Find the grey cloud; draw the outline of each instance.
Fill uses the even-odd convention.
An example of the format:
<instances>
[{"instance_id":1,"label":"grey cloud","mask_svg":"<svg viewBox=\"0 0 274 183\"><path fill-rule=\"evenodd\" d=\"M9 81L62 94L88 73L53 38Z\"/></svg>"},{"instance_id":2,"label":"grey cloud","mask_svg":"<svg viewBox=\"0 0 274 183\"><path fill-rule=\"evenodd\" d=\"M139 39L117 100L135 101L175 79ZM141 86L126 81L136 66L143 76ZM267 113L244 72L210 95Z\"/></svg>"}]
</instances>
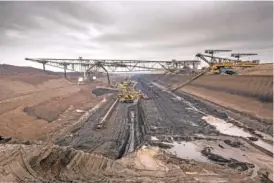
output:
<instances>
[{"instance_id":1,"label":"grey cloud","mask_svg":"<svg viewBox=\"0 0 274 183\"><path fill-rule=\"evenodd\" d=\"M273 47L273 2L187 2L181 2L0 2L0 48L8 52L0 53L0 57L9 60L7 53L20 49L21 54L25 48L28 53L40 51L41 56L48 57L58 55L68 57L80 54L91 57L106 56L116 58L133 58L154 59L169 58L174 56L183 58L189 56L208 48L226 48L230 49L260 51L268 50ZM268 53L268 59L272 59L272 53ZM43 56L41 49L47 50Z\"/></svg>"},{"instance_id":2,"label":"grey cloud","mask_svg":"<svg viewBox=\"0 0 274 183\"><path fill-rule=\"evenodd\" d=\"M37 22L35 19L37 16L46 18L52 20L56 21L57 23L64 24L71 28L81 28L81 23L95 23L99 24L110 23L111 17L107 16L107 12L104 12L97 4L90 2L88 6L83 2L0 2L1 6L0 7L0 24L1 28L13 28L15 29L20 27L25 29L34 28L41 28L41 22ZM75 19L80 22L77 26L69 23L71 19Z\"/></svg>"},{"instance_id":3,"label":"grey cloud","mask_svg":"<svg viewBox=\"0 0 274 183\"><path fill-rule=\"evenodd\" d=\"M153 21L149 20L142 22L135 21L133 25L126 25L119 27L120 31L112 32L107 33L98 38L98 41L107 42L118 42L129 41L127 42L138 40L145 42L164 40L166 37L168 42L174 36L176 40L180 40L180 37L188 37L188 34L196 33L197 34L204 34L209 37L220 37L224 36L232 39L257 39L261 38L266 39L272 37L273 28L272 17L273 9L270 2L263 3L253 2L231 2L227 3L221 2L216 2L216 9L208 7L198 10L192 10L196 12L191 12L192 16L185 17L181 17L179 13L174 15L172 12L162 12L162 9L156 13L155 17L153 15ZM160 13L166 16L157 16ZM251 35L246 38L246 35ZM181 9L174 9L178 11Z\"/></svg>"},{"instance_id":4,"label":"grey cloud","mask_svg":"<svg viewBox=\"0 0 274 183\"><path fill-rule=\"evenodd\" d=\"M83 2L0 2L0 45L12 47L13 46L20 46L28 47L33 46L33 47L50 46L56 46L56 44L65 44L69 45L68 42L72 42L71 39L75 39L75 37L71 36L71 32L78 32L81 34L86 34L89 30L91 25L97 29L106 24L111 24L112 20L112 16L107 16L107 13L97 4L90 2L85 3ZM76 46L78 42L76 40L72 45Z\"/></svg>"}]
</instances>

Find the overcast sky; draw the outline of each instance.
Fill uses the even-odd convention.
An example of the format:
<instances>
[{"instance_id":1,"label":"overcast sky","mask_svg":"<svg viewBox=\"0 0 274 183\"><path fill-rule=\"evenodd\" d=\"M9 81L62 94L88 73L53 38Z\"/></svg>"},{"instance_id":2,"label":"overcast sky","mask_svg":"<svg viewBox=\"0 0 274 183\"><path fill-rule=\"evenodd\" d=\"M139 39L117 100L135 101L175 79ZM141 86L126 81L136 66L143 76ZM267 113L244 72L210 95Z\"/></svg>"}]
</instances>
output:
<instances>
[{"instance_id":1,"label":"overcast sky","mask_svg":"<svg viewBox=\"0 0 274 183\"><path fill-rule=\"evenodd\" d=\"M188 2L181 2L0 2L0 63L4 63L16 65L31 65L23 58L32 57L78 58L80 55L84 58L140 59L168 59L194 59L195 54L206 49L231 49L235 52L254 52L260 55L252 58L271 62L273 58L273 2Z\"/></svg>"}]
</instances>

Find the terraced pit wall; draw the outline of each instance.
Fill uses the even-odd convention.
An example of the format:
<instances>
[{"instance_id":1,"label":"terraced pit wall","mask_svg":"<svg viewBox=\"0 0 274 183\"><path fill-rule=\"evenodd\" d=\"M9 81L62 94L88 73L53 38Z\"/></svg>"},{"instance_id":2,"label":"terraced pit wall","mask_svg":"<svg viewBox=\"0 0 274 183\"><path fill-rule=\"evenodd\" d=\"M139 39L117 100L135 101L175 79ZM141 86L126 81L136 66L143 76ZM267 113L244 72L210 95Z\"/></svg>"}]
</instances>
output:
<instances>
[{"instance_id":1,"label":"terraced pit wall","mask_svg":"<svg viewBox=\"0 0 274 183\"><path fill-rule=\"evenodd\" d=\"M273 122L273 75L237 75L233 76L227 75L204 75L185 86L179 90L179 91L188 93L225 107L229 108L259 119L264 122L271 123ZM157 79L154 81L165 86L171 89L179 86L185 82L192 77L192 75L180 74L170 74L163 76L159 75L149 76L150 79Z\"/></svg>"}]
</instances>

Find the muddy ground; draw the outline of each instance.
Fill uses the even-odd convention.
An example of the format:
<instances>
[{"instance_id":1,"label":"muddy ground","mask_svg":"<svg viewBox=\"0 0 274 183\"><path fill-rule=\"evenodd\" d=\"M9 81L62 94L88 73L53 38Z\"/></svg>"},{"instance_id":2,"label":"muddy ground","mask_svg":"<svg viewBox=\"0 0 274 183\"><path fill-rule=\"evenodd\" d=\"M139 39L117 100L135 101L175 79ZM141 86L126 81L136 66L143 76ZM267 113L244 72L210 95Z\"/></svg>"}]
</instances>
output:
<instances>
[{"instance_id":1,"label":"muddy ground","mask_svg":"<svg viewBox=\"0 0 274 183\"><path fill-rule=\"evenodd\" d=\"M97 89L93 89L92 92L94 95L99 96L107 94L116 94L119 92L117 90L113 90L105 88L95 88Z\"/></svg>"},{"instance_id":2,"label":"muddy ground","mask_svg":"<svg viewBox=\"0 0 274 183\"><path fill-rule=\"evenodd\" d=\"M254 182L247 174L238 172L237 170L224 167L220 165L214 164L201 163L194 161L180 159L175 156L166 153L157 148L143 148L133 153L126 157L116 160L109 159L105 157L98 155L81 151L66 147L55 146L47 144L33 144L27 145L8 144L1 146L0 153L1 156L0 167L1 172L0 179L5 182L98 182L175 182L187 182L191 183L204 182ZM255 182L261 182L267 179L264 172L260 170L258 178L254 178Z\"/></svg>"},{"instance_id":3,"label":"muddy ground","mask_svg":"<svg viewBox=\"0 0 274 183\"><path fill-rule=\"evenodd\" d=\"M117 103L115 92L96 87L96 83L88 86L72 86L52 90L44 97L37 98L38 95L31 94L19 99L15 97L9 101L4 101L10 106L2 109L2 116L6 123L7 130L2 130L3 137L0 138L0 180L5 182L9 181L18 182L159 182L273 182L273 150L271 128L271 124L263 125L260 120L252 118L203 100L184 92L178 91L173 93L166 87L146 76L136 76L131 78L137 82L136 88L144 93L145 98L130 104L124 103ZM11 124L15 119L22 119L29 125L22 127L20 121ZM108 116L104 118L106 113L113 107ZM48 119L49 113L53 115L52 119ZM25 107L17 107L15 103ZM12 139L4 138L11 135ZM55 98L61 94L62 98ZM50 100L45 99L50 96ZM39 111L44 111L40 115ZM98 128L102 121L102 126ZM29 134L30 131L36 131Z\"/></svg>"},{"instance_id":4,"label":"muddy ground","mask_svg":"<svg viewBox=\"0 0 274 183\"><path fill-rule=\"evenodd\" d=\"M165 153L161 155L157 153L157 158L161 157L159 161L161 165L165 165L167 158L170 165L174 166L176 161L186 161L187 163L180 163L176 166L184 167L183 173L174 172L173 178L169 177L172 171L167 171L164 177L158 180L169 181L184 181L188 180L194 182L200 181L211 182L216 179L216 170L213 166L222 167L223 172L218 177L224 181L229 181L234 172L238 172L236 177L233 178L233 182L257 182L267 174L271 179L273 175L272 162L272 146L269 142L268 136L258 135L257 129L251 130L233 121L232 115L227 113L220 106L213 106L192 97L180 93L180 95L171 93L165 88L158 84L142 78L133 78L138 82L136 86L139 89L146 95L146 99L141 100L132 104L118 103L105 124L98 130L97 125L115 100L114 96L108 98L108 102L104 103L96 112L92 114L84 124L75 129L65 136L60 138L56 142L57 145L76 149L82 152L91 153L98 156L102 155L112 161L116 162L125 161L128 163L134 159L134 154L138 154L140 148L147 146L161 147ZM143 177L148 182L156 181L150 173L140 171L137 177ZM208 179L199 179L199 173L204 175L208 173ZM195 175L195 179L182 178L187 174ZM150 164L150 159L145 154L144 156L145 160L141 161ZM111 180L108 176L104 176L104 180ZM123 177L119 177L117 181L124 181ZM174 162L170 162L171 157L173 157ZM237 118L238 121L245 118ZM64 180L61 177L56 180ZM131 167L140 165L136 164Z\"/></svg>"},{"instance_id":5,"label":"muddy ground","mask_svg":"<svg viewBox=\"0 0 274 183\"><path fill-rule=\"evenodd\" d=\"M102 129L97 129L97 125L102 117L110 107L110 104L115 100L111 98L111 101L105 104L102 108L92 115L84 125L80 128L75 130L68 136L62 138L58 140L57 144L64 146L70 146L76 149L83 150L87 152L93 152L97 153L102 154L110 158L116 159L123 156L129 136L129 126L128 124L132 122L130 122L128 116L130 112L128 107L134 107L134 105L130 106L126 104L121 104L116 107L113 112L110 118L104 125Z\"/></svg>"},{"instance_id":6,"label":"muddy ground","mask_svg":"<svg viewBox=\"0 0 274 183\"><path fill-rule=\"evenodd\" d=\"M176 91L178 91L187 93L215 103L217 104L253 117L259 119L264 122L273 124L273 75L266 75L263 73L260 75L234 75L232 76L207 74L193 81L186 86L183 87ZM154 75L146 76L147 78L167 87L171 90L176 88L180 86L194 76L191 74L172 74L160 75ZM268 67L272 69L272 64ZM259 74L260 70L256 73Z\"/></svg>"}]
</instances>

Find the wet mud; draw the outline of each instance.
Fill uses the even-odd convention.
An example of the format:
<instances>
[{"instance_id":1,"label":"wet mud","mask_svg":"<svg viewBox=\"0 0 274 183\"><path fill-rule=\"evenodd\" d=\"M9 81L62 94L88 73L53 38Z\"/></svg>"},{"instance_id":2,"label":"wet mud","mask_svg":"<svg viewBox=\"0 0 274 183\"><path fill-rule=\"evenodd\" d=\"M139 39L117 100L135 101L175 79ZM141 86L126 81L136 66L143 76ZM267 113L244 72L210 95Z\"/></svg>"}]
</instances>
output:
<instances>
[{"instance_id":1,"label":"wet mud","mask_svg":"<svg viewBox=\"0 0 274 183\"><path fill-rule=\"evenodd\" d=\"M150 82L143 78L135 78L137 82L136 87L142 91L147 97L131 104L118 103L102 127L98 130L97 126L116 99L112 98L93 113L89 117L82 125L57 140L56 145L17 141L13 143L8 144L0 150L1 157L5 159L7 155L11 155L10 161L18 162L14 164L2 162L5 167L7 163L11 168L6 168L10 176L2 176L5 180L28 181L56 181L64 182L68 181L85 182L211 182L241 182L245 181L252 182L269 181L273 171L271 161L272 157L262 153L252 143L261 141L264 135L254 130L232 125L241 128L240 135L226 134L217 124L228 123L230 119L229 115L218 108L213 107L187 95L170 93L166 88ZM96 96L108 91L95 89ZM214 119L211 124L205 117L210 116ZM17 175L12 174L17 166ZM261 167L266 167L264 171Z\"/></svg>"},{"instance_id":2,"label":"wet mud","mask_svg":"<svg viewBox=\"0 0 274 183\"><path fill-rule=\"evenodd\" d=\"M93 90L92 89L92 93L97 96L99 96L107 94L112 94L119 93L115 90L113 90L105 88L97 88Z\"/></svg>"}]
</instances>

